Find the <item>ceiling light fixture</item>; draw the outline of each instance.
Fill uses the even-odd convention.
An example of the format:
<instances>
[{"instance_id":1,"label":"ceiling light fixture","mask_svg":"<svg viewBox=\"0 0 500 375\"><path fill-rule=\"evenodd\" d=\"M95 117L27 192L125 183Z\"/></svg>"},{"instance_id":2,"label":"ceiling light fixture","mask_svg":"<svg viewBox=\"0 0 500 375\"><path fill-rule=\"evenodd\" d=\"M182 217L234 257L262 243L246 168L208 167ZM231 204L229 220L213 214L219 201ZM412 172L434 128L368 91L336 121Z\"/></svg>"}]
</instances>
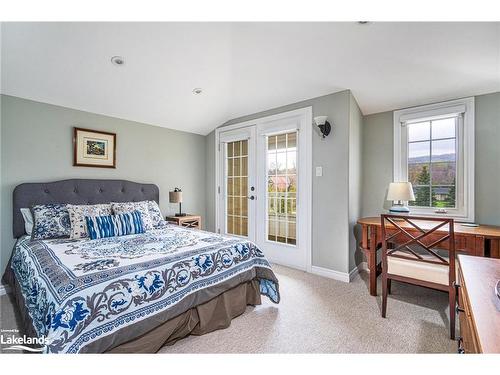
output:
<instances>
[{"instance_id":1,"label":"ceiling light fixture","mask_svg":"<svg viewBox=\"0 0 500 375\"><path fill-rule=\"evenodd\" d=\"M194 93L192 94L198 95L202 94L203 91L202 88L194 88L192 92Z\"/></svg>"},{"instance_id":2,"label":"ceiling light fixture","mask_svg":"<svg viewBox=\"0 0 500 375\"><path fill-rule=\"evenodd\" d=\"M125 63L125 61L123 57L121 56L113 56L111 59L111 61L114 65L119 66L123 66Z\"/></svg>"}]
</instances>

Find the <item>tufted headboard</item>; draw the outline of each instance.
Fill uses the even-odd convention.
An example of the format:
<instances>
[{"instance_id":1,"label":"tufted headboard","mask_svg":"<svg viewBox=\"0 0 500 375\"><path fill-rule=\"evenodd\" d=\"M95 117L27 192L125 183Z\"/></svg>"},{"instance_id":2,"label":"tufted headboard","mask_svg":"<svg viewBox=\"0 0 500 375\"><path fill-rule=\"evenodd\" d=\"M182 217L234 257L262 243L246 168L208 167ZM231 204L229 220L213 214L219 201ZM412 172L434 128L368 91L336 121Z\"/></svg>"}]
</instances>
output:
<instances>
[{"instance_id":1,"label":"tufted headboard","mask_svg":"<svg viewBox=\"0 0 500 375\"><path fill-rule=\"evenodd\" d=\"M133 201L154 200L159 203L159 187L153 184L144 184L123 180L79 179L64 180L46 183L24 183L16 186L13 192L13 234L16 239L25 233L24 224L20 208L27 208L37 204L58 203L81 204L96 204L100 203Z\"/></svg>"}]
</instances>

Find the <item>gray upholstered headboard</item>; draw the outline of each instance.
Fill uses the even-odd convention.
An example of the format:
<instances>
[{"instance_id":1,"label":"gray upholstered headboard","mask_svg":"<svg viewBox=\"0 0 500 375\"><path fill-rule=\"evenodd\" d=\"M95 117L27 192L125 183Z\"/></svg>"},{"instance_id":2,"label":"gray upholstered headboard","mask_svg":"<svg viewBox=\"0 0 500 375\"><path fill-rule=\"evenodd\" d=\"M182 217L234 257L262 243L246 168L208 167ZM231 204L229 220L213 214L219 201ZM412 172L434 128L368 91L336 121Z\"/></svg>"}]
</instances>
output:
<instances>
[{"instance_id":1,"label":"gray upholstered headboard","mask_svg":"<svg viewBox=\"0 0 500 375\"><path fill-rule=\"evenodd\" d=\"M92 204L105 203L113 201L118 202L133 201L154 200L159 203L159 191L158 186L151 184L144 184L123 180L79 179L70 179L46 183L24 183L15 187L13 194L13 234L16 239L25 233L24 222L19 208L27 208L37 204L58 203L81 204Z\"/></svg>"}]
</instances>

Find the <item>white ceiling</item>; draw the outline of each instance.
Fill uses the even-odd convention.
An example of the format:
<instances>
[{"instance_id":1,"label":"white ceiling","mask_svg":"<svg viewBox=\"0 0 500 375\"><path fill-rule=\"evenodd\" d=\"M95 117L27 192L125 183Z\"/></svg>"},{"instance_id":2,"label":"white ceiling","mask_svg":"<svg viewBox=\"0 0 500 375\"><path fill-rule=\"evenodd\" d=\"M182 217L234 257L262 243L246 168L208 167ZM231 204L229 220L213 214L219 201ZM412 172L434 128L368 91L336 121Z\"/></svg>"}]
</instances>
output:
<instances>
[{"instance_id":1,"label":"white ceiling","mask_svg":"<svg viewBox=\"0 0 500 375\"><path fill-rule=\"evenodd\" d=\"M206 134L229 119L345 89L351 89L365 115L373 113L458 97L500 91L500 23L371 23L364 25L353 23L2 23L2 93L58 105L201 134ZM111 65L110 58L115 55L125 56L126 63L122 68ZM196 87L203 87L204 93L195 97L191 91Z\"/></svg>"}]
</instances>

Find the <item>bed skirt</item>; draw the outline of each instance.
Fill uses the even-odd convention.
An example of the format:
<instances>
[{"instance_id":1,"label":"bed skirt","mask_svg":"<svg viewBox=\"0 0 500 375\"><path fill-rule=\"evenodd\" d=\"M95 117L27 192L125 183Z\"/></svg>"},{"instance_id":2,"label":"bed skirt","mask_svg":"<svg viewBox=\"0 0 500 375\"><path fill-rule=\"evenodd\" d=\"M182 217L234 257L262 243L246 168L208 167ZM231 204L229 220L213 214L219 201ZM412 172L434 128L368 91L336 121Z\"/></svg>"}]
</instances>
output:
<instances>
[{"instance_id":1,"label":"bed skirt","mask_svg":"<svg viewBox=\"0 0 500 375\"><path fill-rule=\"evenodd\" d=\"M172 345L178 340L190 335L202 335L219 329L223 329L229 327L232 319L244 313L247 305L261 305L261 296L259 288L259 281L255 279L239 285L206 302L195 307L162 324L141 337L135 339L120 345L105 353L155 353L161 349L164 345Z\"/></svg>"},{"instance_id":2,"label":"bed skirt","mask_svg":"<svg viewBox=\"0 0 500 375\"><path fill-rule=\"evenodd\" d=\"M156 353L165 345L172 345L178 340L190 335L202 335L220 329L229 327L232 319L244 313L247 305L261 305L261 298L259 280L256 278L249 281L245 281L207 301L191 308L177 316L160 324L148 332L127 342L114 345L104 353ZM17 306L17 311L20 316L20 333L33 337L38 337L24 304L24 299L21 292L20 287L11 271L10 261L3 278L4 282L11 286L13 297Z\"/></svg>"}]
</instances>

